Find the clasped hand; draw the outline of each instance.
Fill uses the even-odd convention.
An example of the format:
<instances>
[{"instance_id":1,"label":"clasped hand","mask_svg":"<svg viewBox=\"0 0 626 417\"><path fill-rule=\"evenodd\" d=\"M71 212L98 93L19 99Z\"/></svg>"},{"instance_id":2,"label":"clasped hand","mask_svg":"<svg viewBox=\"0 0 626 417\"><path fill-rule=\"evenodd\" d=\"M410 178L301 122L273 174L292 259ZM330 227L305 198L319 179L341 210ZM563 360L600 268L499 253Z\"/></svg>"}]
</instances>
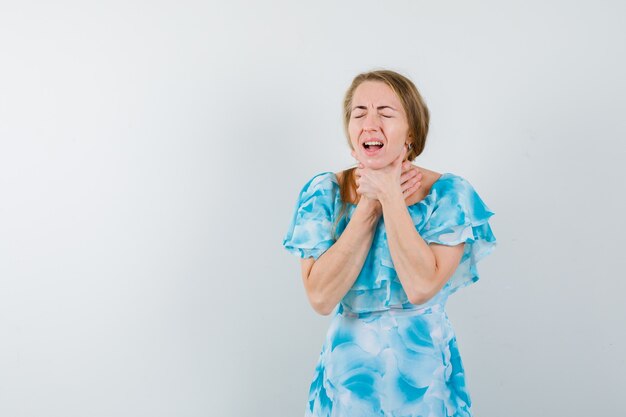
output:
<instances>
[{"instance_id":1,"label":"clasped hand","mask_svg":"<svg viewBox=\"0 0 626 417\"><path fill-rule=\"evenodd\" d=\"M403 162L406 152L406 147L403 147L403 151L391 164L379 169L373 169L365 166L358 157L355 151L351 152L352 156L359 162L355 171L357 188L356 192L360 195L372 200L376 200L380 203L381 200L388 196L393 196L394 193L403 194L405 201L421 187L421 181L422 175L416 167L408 161Z\"/></svg>"}]
</instances>

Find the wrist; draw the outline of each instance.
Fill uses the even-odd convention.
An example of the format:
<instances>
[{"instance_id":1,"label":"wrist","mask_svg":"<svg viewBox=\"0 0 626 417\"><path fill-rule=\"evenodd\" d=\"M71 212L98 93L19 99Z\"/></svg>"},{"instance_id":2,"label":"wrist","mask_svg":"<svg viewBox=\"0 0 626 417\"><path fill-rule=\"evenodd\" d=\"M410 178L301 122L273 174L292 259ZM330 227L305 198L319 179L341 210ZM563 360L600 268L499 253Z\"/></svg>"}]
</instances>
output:
<instances>
[{"instance_id":1,"label":"wrist","mask_svg":"<svg viewBox=\"0 0 626 417\"><path fill-rule=\"evenodd\" d=\"M357 209L364 213L368 219L375 224L382 214L382 207L381 203L377 200L366 197L361 195L357 204Z\"/></svg>"},{"instance_id":2,"label":"wrist","mask_svg":"<svg viewBox=\"0 0 626 417\"><path fill-rule=\"evenodd\" d=\"M380 203L383 208L395 202L400 202L405 205L405 199L403 194L400 188L395 188L386 192L380 196Z\"/></svg>"}]
</instances>

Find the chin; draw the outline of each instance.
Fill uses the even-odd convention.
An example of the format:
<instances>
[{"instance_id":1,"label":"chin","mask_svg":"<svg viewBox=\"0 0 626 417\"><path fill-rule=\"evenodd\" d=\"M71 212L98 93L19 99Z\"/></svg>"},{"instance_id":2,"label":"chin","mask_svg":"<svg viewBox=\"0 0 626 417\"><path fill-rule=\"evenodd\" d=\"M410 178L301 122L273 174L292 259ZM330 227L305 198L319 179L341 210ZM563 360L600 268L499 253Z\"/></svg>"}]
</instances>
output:
<instances>
[{"instance_id":1,"label":"chin","mask_svg":"<svg viewBox=\"0 0 626 417\"><path fill-rule=\"evenodd\" d=\"M374 169L380 169L385 167L391 164L393 160L387 160L387 158L375 158L373 159L366 159L366 162L369 168Z\"/></svg>"},{"instance_id":2,"label":"chin","mask_svg":"<svg viewBox=\"0 0 626 417\"><path fill-rule=\"evenodd\" d=\"M391 154L387 153L383 155L380 156L380 158L371 158L370 162L373 169L374 168L382 168L391 164L400 156L400 152L398 152Z\"/></svg>"}]
</instances>

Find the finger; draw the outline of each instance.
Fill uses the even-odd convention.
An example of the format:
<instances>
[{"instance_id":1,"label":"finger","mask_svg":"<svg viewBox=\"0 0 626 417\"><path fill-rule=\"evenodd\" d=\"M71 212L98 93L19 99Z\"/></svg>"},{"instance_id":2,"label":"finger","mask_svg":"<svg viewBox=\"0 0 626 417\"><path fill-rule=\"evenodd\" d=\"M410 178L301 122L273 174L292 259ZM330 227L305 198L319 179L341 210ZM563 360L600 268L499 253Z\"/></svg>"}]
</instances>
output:
<instances>
[{"instance_id":1,"label":"finger","mask_svg":"<svg viewBox=\"0 0 626 417\"><path fill-rule=\"evenodd\" d=\"M416 176L415 172L412 170L408 170L404 172L403 172L400 177L401 183L403 183Z\"/></svg>"},{"instance_id":2,"label":"finger","mask_svg":"<svg viewBox=\"0 0 626 417\"><path fill-rule=\"evenodd\" d=\"M409 195L411 195L419 191L422 187L422 182L420 181L418 181L410 187L408 191Z\"/></svg>"},{"instance_id":3,"label":"finger","mask_svg":"<svg viewBox=\"0 0 626 417\"><path fill-rule=\"evenodd\" d=\"M415 177L418 181L422 179L422 173L416 169L410 169L401 175L401 184L403 184L407 181Z\"/></svg>"},{"instance_id":4,"label":"finger","mask_svg":"<svg viewBox=\"0 0 626 417\"><path fill-rule=\"evenodd\" d=\"M408 197L413 194L419 190L421 186L421 182L414 178L410 180L402 186L403 192L405 198Z\"/></svg>"},{"instance_id":5,"label":"finger","mask_svg":"<svg viewBox=\"0 0 626 417\"><path fill-rule=\"evenodd\" d=\"M410 190L414 183L410 180L407 181L401 184L401 189L403 194L407 193ZM406 198L406 195L405 196Z\"/></svg>"}]
</instances>

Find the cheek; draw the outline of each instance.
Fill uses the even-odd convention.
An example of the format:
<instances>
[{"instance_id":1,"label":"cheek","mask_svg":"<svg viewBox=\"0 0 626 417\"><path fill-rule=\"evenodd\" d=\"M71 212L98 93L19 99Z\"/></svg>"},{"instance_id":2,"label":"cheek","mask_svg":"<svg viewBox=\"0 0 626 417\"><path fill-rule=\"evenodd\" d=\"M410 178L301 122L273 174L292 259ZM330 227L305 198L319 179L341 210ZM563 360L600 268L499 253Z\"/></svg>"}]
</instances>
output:
<instances>
[{"instance_id":1,"label":"cheek","mask_svg":"<svg viewBox=\"0 0 626 417\"><path fill-rule=\"evenodd\" d=\"M350 140L353 144L358 141L358 137L359 129L355 125L351 124L348 127L348 132L350 139Z\"/></svg>"},{"instance_id":2,"label":"cheek","mask_svg":"<svg viewBox=\"0 0 626 417\"><path fill-rule=\"evenodd\" d=\"M388 132L400 141L404 143L404 141L408 135L408 129L403 126L393 125L395 126L389 126L388 128Z\"/></svg>"}]
</instances>

